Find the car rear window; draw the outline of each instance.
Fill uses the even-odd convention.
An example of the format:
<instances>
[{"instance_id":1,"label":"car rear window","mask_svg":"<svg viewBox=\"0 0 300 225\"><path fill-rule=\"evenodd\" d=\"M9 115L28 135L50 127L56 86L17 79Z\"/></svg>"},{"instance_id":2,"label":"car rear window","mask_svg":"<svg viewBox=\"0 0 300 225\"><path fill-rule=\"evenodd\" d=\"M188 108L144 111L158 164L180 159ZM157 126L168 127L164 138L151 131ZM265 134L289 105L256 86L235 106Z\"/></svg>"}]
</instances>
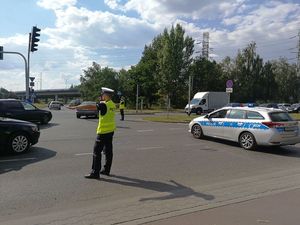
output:
<instances>
[{"instance_id":1,"label":"car rear window","mask_svg":"<svg viewBox=\"0 0 300 225\"><path fill-rule=\"evenodd\" d=\"M274 113L269 113L270 117L273 122L278 122L289 121L293 121L293 120L289 115L288 113L284 112L272 112Z\"/></svg>"},{"instance_id":2,"label":"car rear window","mask_svg":"<svg viewBox=\"0 0 300 225\"><path fill-rule=\"evenodd\" d=\"M261 120L259 119L264 119L264 118L260 113L252 111L248 111L246 115L246 118L249 119L256 119Z\"/></svg>"}]
</instances>

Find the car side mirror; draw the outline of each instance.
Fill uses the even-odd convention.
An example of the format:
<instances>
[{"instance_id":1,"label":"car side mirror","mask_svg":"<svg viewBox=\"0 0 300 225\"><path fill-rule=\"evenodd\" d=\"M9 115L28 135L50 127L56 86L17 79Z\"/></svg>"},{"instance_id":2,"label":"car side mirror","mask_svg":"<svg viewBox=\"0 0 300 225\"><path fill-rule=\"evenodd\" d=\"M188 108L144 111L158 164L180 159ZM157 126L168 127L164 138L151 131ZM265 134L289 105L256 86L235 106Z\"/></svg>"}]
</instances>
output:
<instances>
[{"instance_id":1,"label":"car side mirror","mask_svg":"<svg viewBox=\"0 0 300 225\"><path fill-rule=\"evenodd\" d=\"M210 117L210 115L208 114L204 116L206 117L203 117L209 119Z\"/></svg>"}]
</instances>

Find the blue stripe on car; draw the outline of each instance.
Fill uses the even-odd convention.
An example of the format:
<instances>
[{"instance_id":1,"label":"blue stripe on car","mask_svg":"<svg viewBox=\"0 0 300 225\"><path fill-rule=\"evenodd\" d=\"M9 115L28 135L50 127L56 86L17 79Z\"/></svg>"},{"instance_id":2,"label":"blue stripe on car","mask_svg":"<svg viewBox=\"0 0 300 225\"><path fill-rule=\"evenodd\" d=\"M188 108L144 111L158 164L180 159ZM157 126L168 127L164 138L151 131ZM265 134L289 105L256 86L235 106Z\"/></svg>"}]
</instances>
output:
<instances>
[{"instance_id":1,"label":"blue stripe on car","mask_svg":"<svg viewBox=\"0 0 300 225\"><path fill-rule=\"evenodd\" d=\"M216 121L212 122L208 121L198 121L198 123L202 126L220 127L229 127L236 128L253 129L267 130L270 128L265 125L261 123L251 122L230 122Z\"/></svg>"}]
</instances>

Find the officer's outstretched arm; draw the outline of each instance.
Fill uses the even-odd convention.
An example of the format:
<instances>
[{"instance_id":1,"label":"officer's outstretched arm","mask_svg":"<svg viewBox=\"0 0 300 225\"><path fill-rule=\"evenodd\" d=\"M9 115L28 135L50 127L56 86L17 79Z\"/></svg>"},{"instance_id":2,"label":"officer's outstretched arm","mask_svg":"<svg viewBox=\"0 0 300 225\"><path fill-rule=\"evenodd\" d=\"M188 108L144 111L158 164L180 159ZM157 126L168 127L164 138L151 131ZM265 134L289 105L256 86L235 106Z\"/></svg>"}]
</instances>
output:
<instances>
[{"instance_id":1,"label":"officer's outstretched arm","mask_svg":"<svg viewBox=\"0 0 300 225\"><path fill-rule=\"evenodd\" d=\"M107 107L105 103L106 102L99 102L101 103L97 103L97 108L100 112L102 116L106 114L107 112Z\"/></svg>"}]
</instances>

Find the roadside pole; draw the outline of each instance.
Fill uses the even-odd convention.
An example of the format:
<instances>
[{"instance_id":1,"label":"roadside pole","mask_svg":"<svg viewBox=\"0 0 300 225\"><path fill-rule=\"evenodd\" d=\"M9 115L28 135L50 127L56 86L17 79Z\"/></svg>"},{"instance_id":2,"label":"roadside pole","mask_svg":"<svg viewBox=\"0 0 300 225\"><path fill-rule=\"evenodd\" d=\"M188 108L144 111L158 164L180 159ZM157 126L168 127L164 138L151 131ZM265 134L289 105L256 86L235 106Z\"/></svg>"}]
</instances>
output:
<instances>
[{"instance_id":1,"label":"roadside pole","mask_svg":"<svg viewBox=\"0 0 300 225\"><path fill-rule=\"evenodd\" d=\"M191 93L191 77L189 74L189 80L188 95L188 114L190 117L190 101L191 95L190 97Z\"/></svg>"},{"instance_id":2,"label":"roadside pole","mask_svg":"<svg viewBox=\"0 0 300 225\"><path fill-rule=\"evenodd\" d=\"M29 89L29 84L30 68L30 57L31 41L31 33L29 33L29 37L28 48L28 56L27 61L28 59L27 63L28 67L27 65L28 73L27 71L28 77L28 79L26 79L26 99L29 99L29 94L30 96ZM28 92L28 97L27 95Z\"/></svg>"},{"instance_id":3,"label":"roadside pole","mask_svg":"<svg viewBox=\"0 0 300 225\"><path fill-rule=\"evenodd\" d=\"M138 102L139 90L139 86L137 83L137 87L136 91L137 89L136 96L136 115L138 112Z\"/></svg>"},{"instance_id":4,"label":"roadside pole","mask_svg":"<svg viewBox=\"0 0 300 225\"><path fill-rule=\"evenodd\" d=\"M230 97L231 93L233 93L233 80L227 80L226 83L226 91L229 95L229 104L231 100L230 99L231 95Z\"/></svg>"}]
</instances>

